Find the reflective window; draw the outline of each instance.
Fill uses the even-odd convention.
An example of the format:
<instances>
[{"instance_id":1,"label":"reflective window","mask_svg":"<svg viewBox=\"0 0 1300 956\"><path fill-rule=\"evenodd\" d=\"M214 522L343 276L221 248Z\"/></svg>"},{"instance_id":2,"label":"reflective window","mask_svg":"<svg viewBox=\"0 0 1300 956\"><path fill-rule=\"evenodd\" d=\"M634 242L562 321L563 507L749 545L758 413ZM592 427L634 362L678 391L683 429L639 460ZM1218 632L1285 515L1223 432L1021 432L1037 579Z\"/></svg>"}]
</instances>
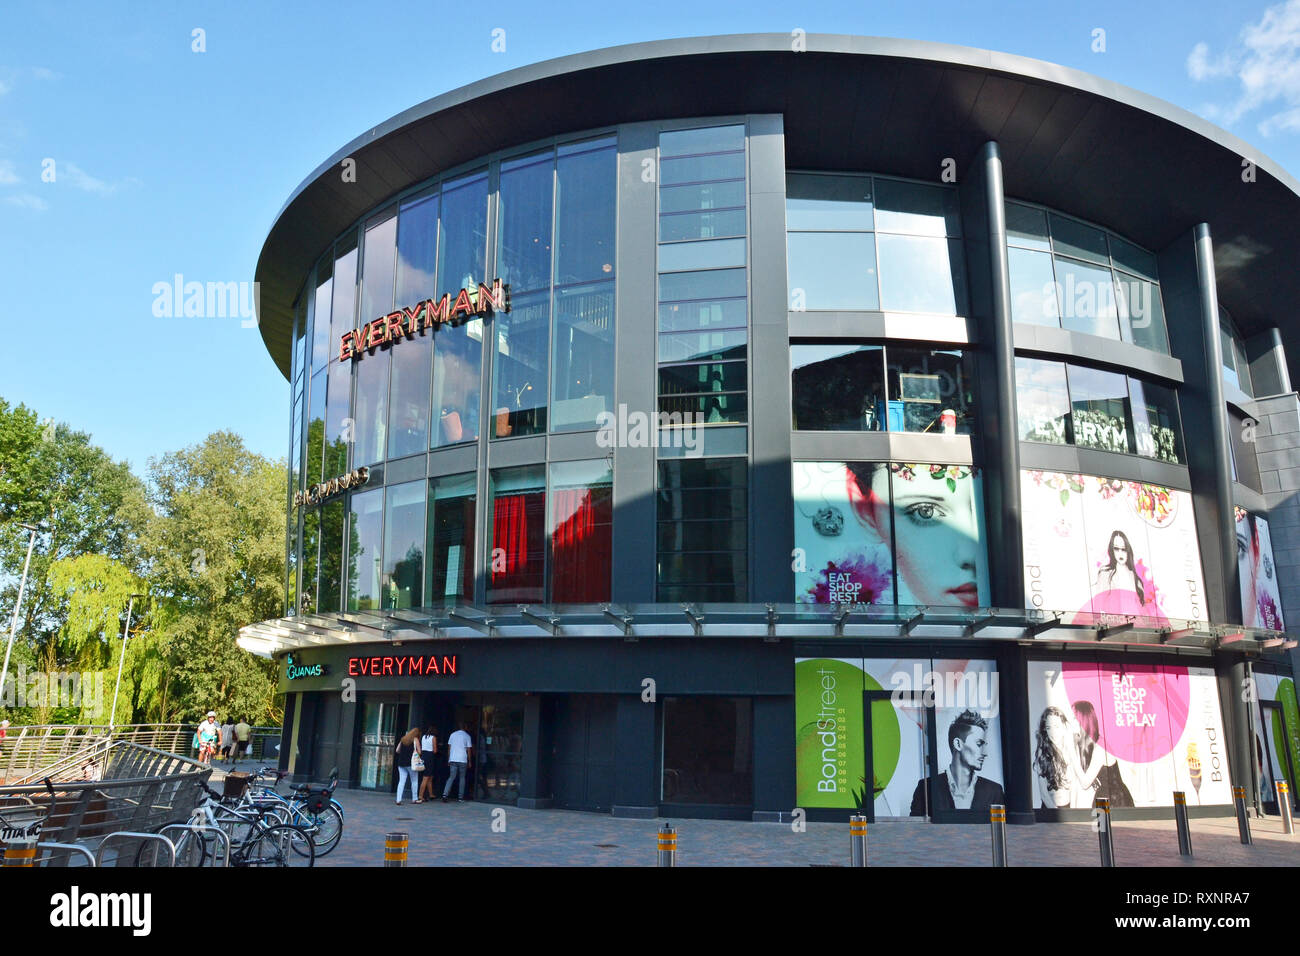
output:
<instances>
[{"instance_id":1,"label":"reflective window","mask_svg":"<svg viewBox=\"0 0 1300 956\"><path fill-rule=\"evenodd\" d=\"M312 376L309 384L307 425L305 445L306 453L302 486L307 487L322 480L322 472L325 426L327 369L322 368Z\"/></svg>"},{"instance_id":2,"label":"reflective window","mask_svg":"<svg viewBox=\"0 0 1300 956\"><path fill-rule=\"evenodd\" d=\"M1101 230L1078 221L1052 214L1050 218L1053 247L1057 254L1089 260L1103 264L1109 265L1108 250L1105 233Z\"/></svg>"},{"instance_id":3,"label":"reflective window","mask_svg":"<svg viewBox=\"0 0 1300 956\"><path fill-rule=\"evenodd\" d=\"M1123 453L1133 453L1129 424L1129 401L1127 379L1121 374L1077 366L1069 366L1067 375L1072 407L1072 430L1076 445Z\"/></svg>"},{"instance_id":4,"label":"reflective window","mask_svg":"<svg viewBox=\"0 0 1300 956\"><path fill-rule=\"evenodd\" d=\"M409 307L428 298L440 295L436 280L439 196L435 194L421 197L403 204L399 212L397 242L396 305Z\"/></svg>"},{"instance_id":5,"label":"reflective window","mask_svg":"<svg viewBox=\"0 0 1300 956\"><path fill-rule=\"evenodd\" d=\"M884 347L851 345L791 345L790 349L792 368L793 426L795 430L835 430L868 431L885 430Z\"/></svg>"},{"instance_id":6,"label":"reflective window","mask_svg":"<svg viewBox=\"0 0 1300 956\"><path fill-rule=\"evenodd\" d=\"M384 552L382 579L384 609L403 609L423 606L425 519L425 481L417 481L387 487L385 491Z\"/></svg>"},{"instance_id":7,"label":"reflective window","mask_svg":"<svg viewBox=\"0 0 1300 956\"><path fill-rule=\"evenodd\" d=\"M881 178L875 178L875 222L877 231L943 237L961 235L956 191L950 188Z\"/></svg>"},{"instance_id":8,"label":"reflective window","mask_svg":"<svg viewBox=\"0 0 1300 956\"><path fill-rule=\"evenodd\" d=\"M727 181L662 188L659 193L659 207L661 217L684 214L700 214L739 210L743 211L745 207L745 185L743 181ZM667 228L661 218L661 242L670 238L662 234L662 230ZM742 216L742 228L738 235L744 235Z\"/></svg>"},{"instance_id":9,"label":"reflective window","mask_svg":"<svg viewBox=\"0 0 1300 956\"><path fill-rule=\"evenodd\" d=\"M359 316L359 324L369 322L392 311L394 302L394 283L396 251L397 217L391 213L384 220L366 227L363 248L361 310Z\"/></svg>"},{"instance_id":10,"label":"reflective window","mask_svg":"<svg viewBox=\"0 0 1300 956\"><path fill-rule=\"evenodd\" d=\"M744 128L742 124L729 126L711 127L665 132L660 134L660 152L662 156L676 156L737 150L744 150Z\"/></svg>"},{"instance_id":11,"label":"reflective window","mask_svg":"<svg viewBox=\"0 0 1300 956\"><path fill-rule=\"evenodd\" d=\"M351 376L353 363L349 361L344 363L331 363L328 374L323 478L328 479L341 475L348 470L348 452L355 433L350 416Z\"/></svg>"},{"instance_id":12,"label":"reflective window","mask_svg":"<svg viewBox=\"0 0 1300 956\"><path fill-rule=\"evenodd\" d=\"M330 359L339 353L336 347L331 350L334 343L331 338L332 280L333 263L332 257L328 256L317 267L315 293L312 298L312 349L311 370L313 374L319 369L324 368Z\"/></svg>"},{"instance_id":13,"label":"reflective window","mask_svg":"<svg viewBox=\"0 0 1300 956\"><path fill-rule=\"evenodd\" d=\"M551 603L593 603L609 601L612 560L612 466L610 460L554 463L550 467Z\"/></svg>"},{"instance_id":14,"label":"reflective window","mask_svg":"<svg viewBox=\"0 0 1300 956\"><path fill-rule=\"evenodd\" d=\"M737 267L743 267L746 263L744 238L660 244L659 248L659 268L661 272Z\"/></svg>"},{"instance_id":15,"label":"reflective window","mask_svg":"<svg viewBox=\"0 0 1300 956\"><path fill-rule=\"evenodd\" d=\"M386 448L388 413L389 365L390 349L382 348L370 353L362 353L361 360L353 362L356 384L354 422L353 429L355 441L354 467L372 464L383 460ZM399 345L398 351L405 346Z\"/></svg>"},{"instance_id":16,"label":"reflective window","mask_svg":"<svg viewBox=\"0 0 1300 956\"><path fill-rule=\"evenodd\" d=\"M357 267L357 237L354 231L339 241L335 251L336 258L333 271L330 340L330 359L337 362L339 343L344 332L354 329L355 323Z\"/></svg>"},{"instance_id":17,"label":"reflective window","mask_svg":"<svg viewBox=\"0 0 1300 956\"><path fill-rule=\"evenodd\" d=\"M746 232L746 211L742 206L736 209L671 214L661 214L659 239L664 242L677 240L704 239L732 236L743 236ZM707 187L676 187L676 188L699 190ZM739 185L743 187L743 183L728 183L727 185Z\"/></svg>"},{"instance_id":18,"label":"reflective window","mask_svg":"<svg viewBox=\"0 0 1300 956\"><path fill-rule=\"evenodd\" d=\"M666 185L693 183L707 181L744 178L746 172L744 151L706 156L694 156L678 158L661 158L661 184Z\"/></svg>"},{"instance_id":19,"label":"reflective window","mask_svg":"<svg viewBox=\"0 0 1300 956\"><path fill-rule=\"evenodd\" d=\"M482 318L473 318L458 325L441 325L434 337L433 395L431 405L436 421L431 423L430 443L433 448L477 439L479 431L481 366L484 325ZM478 175L454 181L443 188L440 232L438 281L443 290L454 295L459 288L474 286L485 274L487 187L487 177Z\"/></svg>"},{"instance_id":20,"label":"reflective window","mask_svg":"<svg viewBox=\"0 0 1300 956\"><path fill-rule=\"evenodd\" d=\"M335 613L341 610L341 590L343 569L344 527L345 512L343 500L339 499L321 506L320 553L318 595L317 613Z\"/></svg>"},{"instance_id":21,"label":"reflective window","mask_svg":"<svg viewBox=\"0 0 1300 956\"><path fill-rule=\"evenodd\" d=\"M745 459L702 459L661 460L658 465L657 600L666 602L743 601L747 595L747 463Z\"/></svg>"},{"instance_id":22,"label":"reflective window","mask_svg":"<svg viewBox=\"0 0 1300 956\"><path fill-rule=\"evenodd\" d=\"M1158 277L1156 257L1152 254L1110 233L1109 238L1110 251L1115 267L1149 280L1157 281Z\"/></svg>"},{"instance_id":23,"label":"reflective window","mask_svg":"<svg viewBox=\"0 0 1300 956\"><path fill-rule=\"evenodd\" d=\"M1176 464L1184 463L1180 422L1176 393L1172 388L1130 377L1129 382L1137 454Z\"/></svg>"},{"instance_id":24,"label":"reflective window","mask_svg":"<svg viewBox=\"0 0 1300 956\"><path fill-rule=\"evenodd\" d=\"M790 291L790 308L797 310L874 310L880 307L875 261L875 239L871 233L800 232L788 234L788 284Z\"/></svg>"},{"instance_id":25,"label":"reflective window","mask_svg":"<svg viewBox=\"0 0 1300 956\"><path fill-rule=\"evenodd\" d=\"M662 363L701 360L744 359L747 349L747 332L744 328L736 330L699 333L680 333L659 335L659 358Z\"/></svg>"},{"instance_id":26,"label":"reflective window","mask_svg":"<svg viewBox=\"0 0 1300 956\"><path fill-rule=\"evenodd\" d=\"M874 230L872 178L865 176L839 176L812 174L788 174L787 181L786 227L790 231L870 231Z\"/></svg>"},{"instance_id":27,"label":"reflective window","mask_svg":"<svg viewBox=\"0 0 1300 956\"><path fill-rule=\"evenodd\" d=\"M293 406L291 428L291 440L289 456L290 466L290 493L301 489L302 434L303 398L301 394L296 397Z\"/></svg>"},{"instance_id":28,"label":"reflective window","mask_svg":"<svg viewBox=\"0 0 1300 956\"><path fill-rule=\"evenodd\" d=\"M667 332L718 329L744 329L747 321L747 311L746 300L738 299L694 302L680 302L666 303L659 306L659 332Z\"/></svg>"},{"instance_id":29,"label":"reflective window","mask_svg":"<svg viewBox=\"0 0 1300 956\"><path fill-rule=\"evenodd\" d=\"M1060 327L1061 323L1051 254L1018 248L1008 248L1012 322Z\"/></svg>"},{"instance_id":30,"label":"reflective window","mask_svg":"<svg viewBox=\"0 0 1300 956\"><path fill-rule=\"evenodd\" d=\"M518 468L492 470L490 477L491 521L487 597L487 603L542 603L545 599L545 466L527 466Z\"/></svg>"},{"instance_id":31,"label":"reflective window","mask_svg":"<svg viewBox=\"0 0 1300 956\"><path fill-rule=\"evenodd\" d=\"M317 579L319 568L319 554L321 523L321 510L318 508L304 509L303 518L302 551L301 566L302 570L300 587L297 604L297 611L300 616L317 612Z\"/></svg>"},{"instance_id":32,"label":"reflective window","mask_svg":"<svg viewBox=\"0 0 1300 956\"><path fill-rule=\"evenodd\" d=\"M291 380L296 388L300 389L304 373L306 353L305 349L308 331L307 325L308 321L307 300L310 296L310 291L305 289L295 308L295 322L291 368Z\"/></svg>"},{"instance_id":33,"label":"reflective window","mask_svg":"<svg viewBox=\"0 0 1300 956\"><path fill-rule=\"evenodd\" d=\"M614 282L606 281L556 288L555 295L553 393L551 409L551 430L595 428L599 414L613 408L615 355L614 348Z\"/></svg>"},{"instance_id":34,"label":"reflective window","mask_svg":"<svg viewBox=\"0 0 1300 956\"><path fill-rule=\"evenodd\" d=\"M430 330L422 330L391 350L391 377L387 457L399 458L425 451L430 445L428 433L429 424L430 382L434 333ZM439 297L436 281L436 253L438 230L439 197L433 194L401 206L398 219L395 307L409 308L426 299Z\"/></svg>"},{"instance_id":35,"label":"reflective window","mask_svg":"<svg viewBox=\"0 0 1300 956\"><path fill-rule=\"evenodd\" d=\"M1257 491L1262 490L1255 442L1248 439L1249 433L1245 425L1245 417L1233 409L1229 409L1229 417L1230 447L1235 468L1234 480Z\"/></svg>"},{"instance_id":36,"label":"reflective window","mask_svg":"<svg viewBox=\"0 0 1300 956\"><path fill-rule=\"evenodd\" d=\"M1120 291L1120 316L1123 339L1145 348L1168 354L1169 348L1160 290L1158 284L1117 271L1115 275Z\"/></svg>"},{"instance_id":37,"label":"reflective window","mask_svg":"<svg viewBox=\"0 0 1300 956\"><path fill-rule=\"evenodd\" d=\"M473 473L432 479L429 488L428 530L429 572L428 600L434 606L458 600L472 604L474 599L474 554L476 499L476 477Z\"/></svg>"},{"instance_id":38,"label":"reflective window","mask_svg":"<svg viewBox=\"0 0 1300 956\"><path fill-rule=\"evenodd\" d=\"M951 315L965 313L964 277L959 240L881 234L877 236L882 309L888 310L937 313Z\"/></svg>"},{"instance_id":39,"label":"reflective window","mask_svg":"<svg viewBox=\"0 0 1300 956\"><path fill-rule=\"evenodd\" d=\"M590 143L574 144L573 148L587 150L569 155L561 148L556 171L556 243L555 284L560 286L612 277L614 271L617 173L617 154L613 138Z\"/></svg>"},{"instance_id":40,"label":"reflective window","mask_svg":"<svg viewBox=\"0 0 1300 956\"><path fill-rule=\"evenodd\" d=\"M702 272L692 272L661 275L659 279L659 298L661 302L709 299L729 297L743 297L747 295L746 269L728 269Z\"/></svg>"},{"instance_id":41,"label":"reflective window","mask_svg":"<svg viewBox=\"0 0 1300 956\"><path fill-rule=\"evenodd\" d=\"M972 360L962 351L909 348L890 345L886 350L889 430L941 434L970 434L974 423L973 381L971 372Z\"/></svg>"},{"instance_id":42,"label":"reflective window","mask_svg":"<svg viewBox=\"0 0 1300 956\"><path fill-rule=\"evenodd\" d=\"M1016 394L1019 440L1062 444L1072 443L1069 430L1071 408L1064 363L1044 361L1017 356L1015 360L1016 368Z\"/></svg>"},{"instance_id":43,"label":"reflective window","mask_svg":"<svg viewBox=\"0 0 1300 956\"><path fill-rule=\"evenodd\" d=\"M548 287L545 291L515 295L512 289L511 312L495 314L493 321L497 353L493 369L495 404L493 438L542 433L546 430L548 356L547 348L550 337L550 291Z\"/></svg>"},{"instance_id":44,"label":"reflective window","mask_svg":"<svg viewBox=\"0 0 1300 956\"><path fill-rule=\"evenodd\" d=\"M1047 220L1045 210L1012 202L1007 202L1006 207L1006 226L1009 245L1043 251L1051 251L1051 246L1047 226Z\"/></svg>"},{"instance_id":45,"label":"reflective window","mask_svg":"<svg viewBox=\"0 0 1300 956\"><path fill-rule=\"evenodd\" d=\"M374 610L380 608L384 488L375 489L351 495L349 513L347 606L349 611Z\"/></svg>"},{"instance_id":46,"label":"reflective window","mask_svg":"<svg viewBox=\"0 0 1300 956\"><path fill-rule=\"evenodd\" d=\"M1118 312L1111 269L1057 256L1055 260L1057 288L1064 327L1070 330L1120 340Z\"/></svg>"},{"instance_id":47,"label":"reflective window","mask_svg":"<svg viewBox=\"0 0 1300 956\"><path fill-rule=\"evenodd\" d=\"M549 151L502 164L498 208L499 222L498 255L496 272L515 294L549 289L551 284L554 177L554 153Z\"/></svg>"}]
</instances>

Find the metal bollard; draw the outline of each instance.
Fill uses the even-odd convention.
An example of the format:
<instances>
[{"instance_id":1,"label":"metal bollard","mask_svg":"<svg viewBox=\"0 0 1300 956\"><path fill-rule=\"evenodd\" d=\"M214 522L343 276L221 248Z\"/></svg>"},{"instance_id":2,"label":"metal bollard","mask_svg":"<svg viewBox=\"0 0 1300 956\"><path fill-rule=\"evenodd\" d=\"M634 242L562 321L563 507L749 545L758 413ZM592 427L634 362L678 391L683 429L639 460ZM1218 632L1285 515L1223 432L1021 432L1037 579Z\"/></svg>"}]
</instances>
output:
<instances>
[{"instance_id":1,"label":"metal bollard","mask_svg":"<svg viewBox=\"0 0 1300 956\"><path fill-rule=\"evenodd\" d=\"M1099 828L1100 865L1104 867L1115 867L1110 803L1109 799L1099 797L1094 800L1094 817L1098 820Z\"/></svg>"},{"instance_id":2,"label":"metal bollard","mask_svg":"<svg viewBox=\"0 0 1300 956\"><path fill-rule=\"evenodd\" d=\"M672 825L666 823L659 829L657 837L657 866L662 867L675 867L677 847L677 834Z\"/></svg>"},{"instance_id":3,"label":"metal bollard","mask_svg":"<svg viewBox=\"0 0 1300 956\"><path fill-rule=\"evenodd\" d=\"M862 814L853 814L850 818L850 836L851 840L850 853L850 867L867 867L867 817Z\"/></svg>"},{"instance_id":4,"label":"metal bollard","mask_svg":"<svg viewBox=\"0 0 1300 956\"><path fill-rule=\"evenodd\" d=\"M1179 791L1173 791L1173 800L1180 856L1193 857L1190 828L1186 803L1185 792Z\"/></svg>"},{"instance_id":5,"label":"metal bollard","mask_svg":"<svg viewBox=\"0 0 1300 956\"><path fill-rule=\"evenodd\" d=\"M1253 841L1251 835L1246 803L1246 791L1244 787L1236 787L1232 788L1241 845L1251 845Z\"/></svg>"},{"instance_id":6,"label":"metal bollard","mask_svg":"<svg viewBox=\"0 0 1300 956\"><path fill-rule=\"evenodd\" d=\"M1007 867L1007 859L1006 811L1005 805L993 804L990 808L990 818L992 838L992 866L997 867Z\"/></svg>"},{"instance_id":7,"label":"metal bollard","mask_svg":"<svg viewBox=\"0 0 1300 956\"><path fill-rule=\"evenodd\" d=\"M407 867L408 842L408 832L396 831L386 833L384 867Z\"/></svg>"},{"instance_id":8,"label":"metal bollard","mask_svg":"<svg viewBox=\"0 0 1300 956\"><path fill-rule=\"evenodd\" d=\"M5 843L2 867L34 867L37 850L38 834L20 834Z\"/></svg>"},{"instance_id":9,"label":"metal bollard","mask_svg":"<svg viewBox=\"0 0 1300 956\"><path fill-rule=\"evenodd\" d=\"M1282 819L1284 832L1289 835L1294 835L1294 828L1288 782L1278 780L1275 784L1277 797L1277 802Z\"/></svg>"}]
</instances>

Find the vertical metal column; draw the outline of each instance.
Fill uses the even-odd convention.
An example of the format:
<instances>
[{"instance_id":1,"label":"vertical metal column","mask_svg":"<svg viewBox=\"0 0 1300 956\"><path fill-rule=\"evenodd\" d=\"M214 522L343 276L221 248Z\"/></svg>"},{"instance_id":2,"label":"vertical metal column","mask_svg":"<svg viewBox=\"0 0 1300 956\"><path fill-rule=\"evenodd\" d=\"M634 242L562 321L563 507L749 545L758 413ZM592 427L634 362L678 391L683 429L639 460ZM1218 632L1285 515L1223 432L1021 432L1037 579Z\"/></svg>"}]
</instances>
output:
<instances>
[{"instance_id":1,"label":"vertical metal column","mask_svg":"<svg viewBox=\"0 0 1300 956\"><path fill-rule=\"evenodd\" d=\"M997 867L1007 867L1006 807L1001 804L993 804L990 808L990 818L992 838L992 866Z\"/></svg>"},{"instance_id":2,"label":"vertical metal column","mask_svg":"<svg viewBox=\"0 0 1300 956\"><path fill-rule=\"evenodd\" d=\"M1094 804L1094 818L1098 821L1099 831L1100 865L1104 867L1115 867L1110 801L1106 798L1096 798Z\"/></svg>"}]
</instances>

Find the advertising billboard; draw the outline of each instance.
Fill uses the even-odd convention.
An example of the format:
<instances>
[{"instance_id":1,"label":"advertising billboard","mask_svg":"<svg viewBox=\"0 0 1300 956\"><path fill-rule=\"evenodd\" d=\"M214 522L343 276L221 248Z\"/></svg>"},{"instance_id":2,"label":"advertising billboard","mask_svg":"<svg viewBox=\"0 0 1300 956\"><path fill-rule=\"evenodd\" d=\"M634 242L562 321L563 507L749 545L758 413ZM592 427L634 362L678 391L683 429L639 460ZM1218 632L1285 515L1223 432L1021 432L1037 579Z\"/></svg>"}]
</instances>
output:
<instances>
[{"instance_id":1,"label":"advertising billboard","mask_svg":"<svg viewBox=\"0 0 1300 956\"><path fill-rule=\"evenodd\" d=\"M1241 599L1244 626L1281 630L1285 629L1268 521L1237 506L1235 510L1235 523Z\"/></svg>"}]
</instances>

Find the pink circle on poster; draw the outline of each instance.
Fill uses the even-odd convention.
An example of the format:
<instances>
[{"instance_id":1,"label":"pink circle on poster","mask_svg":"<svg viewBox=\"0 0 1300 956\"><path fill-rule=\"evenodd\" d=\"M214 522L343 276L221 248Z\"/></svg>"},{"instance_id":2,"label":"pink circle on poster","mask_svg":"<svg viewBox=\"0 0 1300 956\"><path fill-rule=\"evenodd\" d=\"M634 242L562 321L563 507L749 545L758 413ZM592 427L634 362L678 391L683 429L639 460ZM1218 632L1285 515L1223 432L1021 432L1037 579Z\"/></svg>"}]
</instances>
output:
<instances>
[{"instance_id":1,"label":"pink circle on poster","mask_svg":"<svg viewBox=\"0 0 1300 956\"><path fill-rule=\"evenodd\" d=\"M1092 704L1101 726L1105 751L1131 763L1147 763L1167 756L1182 736L1189 715L1190 683L1187 668L1174 666L1141 666L1125 668L1117 666L1078 662L1064 662L1062 669L1066 692L1072 706L1081 700Z\"/></svg>"}]
</instances>

